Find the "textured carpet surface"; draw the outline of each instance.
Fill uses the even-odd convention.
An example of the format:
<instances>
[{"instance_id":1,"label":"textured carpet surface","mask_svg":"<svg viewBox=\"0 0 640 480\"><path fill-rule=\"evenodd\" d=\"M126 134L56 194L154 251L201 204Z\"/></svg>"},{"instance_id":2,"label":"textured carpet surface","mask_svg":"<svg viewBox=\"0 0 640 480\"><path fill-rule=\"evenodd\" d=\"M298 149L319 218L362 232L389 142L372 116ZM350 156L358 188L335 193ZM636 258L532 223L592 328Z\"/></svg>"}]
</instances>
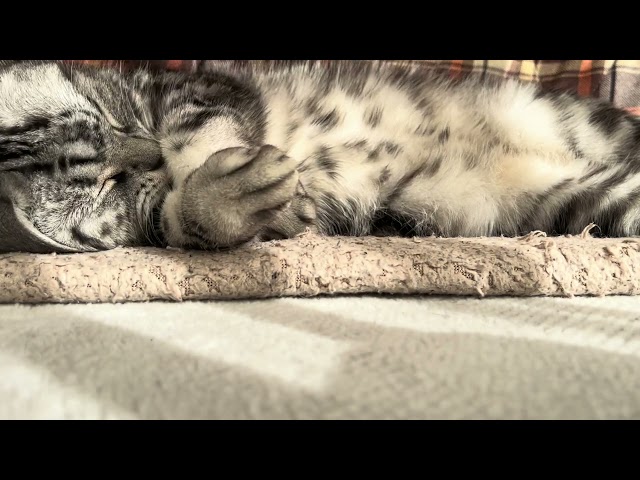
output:
<instances>
[{"instance_id":1,"label":"textured carpet surface","mask_svg":"<svg viewBox=\"0 0 640 480\"><path fill-rule=\"evenodd\" d=\"M512 298L375 297L343 296L332 298L289 298L247 301L70 305L0 305L0 418L208 418L213 419L326 418L438 418L572 418L640 418L640 297Z\"/></svg>"},{"instance_id":2,"label":"textured carpet surface","mask_svg":"<svg viewBox=\"0 0 640 480\"><path fill-rule=\"evenodd\" d=\"M554 296L640 294L640 242L636 239L596 239L585 233L581 236L548 238L535 232L522 238L429 238L323 237L307 234L294 239L252 244L227 252L205 252L147 248L114 250L87 254L41 255L14 253L0 255L0 303L81 302L112 302L158 300L197 300L227 298L255 298L345 293L419 293L488 296L502 295L523 296Z\"/></svg>"}]
</instances>

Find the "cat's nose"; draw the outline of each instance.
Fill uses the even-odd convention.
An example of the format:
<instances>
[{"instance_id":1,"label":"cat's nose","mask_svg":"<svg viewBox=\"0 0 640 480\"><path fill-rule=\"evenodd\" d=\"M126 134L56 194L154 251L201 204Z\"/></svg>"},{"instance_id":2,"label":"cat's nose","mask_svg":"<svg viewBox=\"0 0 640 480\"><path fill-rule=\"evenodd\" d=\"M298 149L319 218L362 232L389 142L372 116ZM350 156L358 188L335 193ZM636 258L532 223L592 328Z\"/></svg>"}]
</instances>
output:
<instances>
[{"instance_id":1,"label":"cat's nose","mask_svg":"<svg viewBox=\"0 0 640 480\"><path fill-rule=\"evenodd\" d=\"M112 161L122 167L139 171L151 171L156 170L162 167L164 163L160 147L156 141L139 138L125 138L118 146L114 148L112 155Z\"/></svg>"}]
</instances>

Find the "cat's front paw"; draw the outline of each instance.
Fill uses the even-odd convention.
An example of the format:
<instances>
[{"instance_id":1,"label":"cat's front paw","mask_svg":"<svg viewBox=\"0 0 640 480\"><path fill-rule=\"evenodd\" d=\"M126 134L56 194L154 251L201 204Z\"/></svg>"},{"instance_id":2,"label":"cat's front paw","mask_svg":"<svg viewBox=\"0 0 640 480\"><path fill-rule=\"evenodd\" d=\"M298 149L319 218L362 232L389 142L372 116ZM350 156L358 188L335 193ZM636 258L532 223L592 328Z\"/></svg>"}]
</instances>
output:
<instances>
[{"instance_id":1,"label":"cat's front paw","mask_svg":"<svg viewBox=\"0 0 640 480\"><path fill-rule=\"evenodd\" d=\"M217 152L187 178L182 188L180 211L183 235L197 239L199 243L209 247L231 246L249 241L271 225L277 225L280 214L290 207L300 188L299 179L295 161L273 146L265 146L258 148L232 148Z\"/></svg>"}]
</instances>

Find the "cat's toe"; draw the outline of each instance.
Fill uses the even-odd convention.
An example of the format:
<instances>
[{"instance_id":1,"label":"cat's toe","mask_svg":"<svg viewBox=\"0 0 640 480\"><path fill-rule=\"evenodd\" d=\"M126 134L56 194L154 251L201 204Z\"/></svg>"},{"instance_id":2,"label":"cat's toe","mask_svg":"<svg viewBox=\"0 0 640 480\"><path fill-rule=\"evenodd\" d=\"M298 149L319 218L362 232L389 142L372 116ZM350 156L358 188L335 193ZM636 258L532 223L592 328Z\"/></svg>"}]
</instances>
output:
<instances>
[{"instance_id":1,"label":"cat's toe","mask_svg":"<svg viewBox=\"0 0 640 480\"><path fill-rule=\"evenodd\" d=\"M317 231L316 220L317 213L315 201L309 196L300 182L299 182L296 188L296 193L289 205L261 230L258 237L262 240L267 240L291 238L306 231Z\"/></svg>"},{"instance_id":2,"label":"cat's toe","mask_svg":"<svg viewBox=\"0 0 640 480\"><path fill-rule=\"evenodd\" d=\"M275 147L267 145L260 148L257 152L251 164L246 166L238 177L239 194L250 194L263 192L270 189L276 188L281 184L287 183L291 178L296 177L296 181L292 184L295 186L297 182L296 162L290 157Z\"/></svg>"},{"instance_id":3,"label":"cat's toe","mask_svg":"<svg viewBox=\"0 0 640 480\"><path fill-rule=\"evenodd\" d=\"M183 230L188 233L189 238L196 238L210 246L230 246L248 241L271 224L285 211L289 210L297 193L299 181L299 174L294 161L277 148L270 146L265 146L258 148L235 148L222 151L211 157L186 180L182 197L181 209L183 221ZM287 233L293 228L286 228Z\"/></svg>"}]
</instances>

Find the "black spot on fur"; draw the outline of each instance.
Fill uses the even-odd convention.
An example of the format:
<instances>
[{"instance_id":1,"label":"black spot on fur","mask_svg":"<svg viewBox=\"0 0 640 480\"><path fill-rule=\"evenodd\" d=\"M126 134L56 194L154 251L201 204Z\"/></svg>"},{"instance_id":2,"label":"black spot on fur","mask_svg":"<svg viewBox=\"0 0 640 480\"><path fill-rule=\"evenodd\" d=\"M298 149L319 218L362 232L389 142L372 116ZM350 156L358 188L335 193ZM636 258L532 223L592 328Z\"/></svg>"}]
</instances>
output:
<instances>
[{"instance_id":1,"label":"black spot on fur","mask_svg":"<svg viewBox=\"0 0 640 480\"><path fill-rule=\"evenodd\" d=\"M424 94L424 71L418 71L412 72L400 66L394 66L389 69L388 77L391 81L394 84L404 92L409 95L410 99L415 102L418 102Z\"/></svg>"},{"instance_id":2,"label":"black spot on fur","mask_svg":"<svg viewBox=\"0 0 640 480\"><path fill-rule=\"evenodd\" d=\"M443 130L442 130L438 136L438 140L440 144L445 144L448 140L450 135L450 131L449 127L447 127Z\"/></svg>"},{"instance_id":3,"label":"black spot on fur","mask_svg":"<svg viewBox=\"0 0 640 480\"><path fill-rule=\"evenodd\" d=\"M331 176L334 177L336 173L335 170L337 166L337 162L329 156L325 155L317 159L319 167L324 170Z\"/></svg>"},{"instance_id":4,"label":"black spot on fur","mask_svg":"<svg viewBox=\"0 0 640 480\"><path fill-rule=\"evenodd\" d=\"M304 172L308 170L311 166L311 162L307 160L301 163L298 168L298 172Z\"/></svg>"},{"instance_id":5,"label":"black spot on fur","mask_svg":"<svg viewBox=\"0 0 640 480\"><path fill-rule=\"evenodd\" d=\"M189 139L185 137L180 137L182 138L172 139L169 147L177 153L181 152L183 148L189 144Z\"/></svg>"},{"instance_id":6,"label":"black spot on fur","mask_svg":"<svg viewBox=\"0 0 640 480\"><path fill-rule=\"evenodd\" d=\"M424 125L422 126L417 128L415 133L418 134L423 135L430 136L434 135L437 129L433 126L429 125Z\"/></svg>"},{"instance_id":7,"label":"black spot on fur","mask_svg":"<svg viewBox=\"0 0 640 480\"><path fill-rule=\"evenodd\" d=\"M382 185L386 183L389 179L391 175L391 172L388 166L385 166L385 167L380 174L378 178L378 184Z\"/></svg>"},{"instance_id":8,"label":"black spot on fur","mask_svg":"<svg viewBox=\"0 0 640 480\"><path fill-rule=\"evenodd\" d=\"M478 154L476 153L468 152L464 152L463 157L467 169L474 169L478 166L480 158Z\"/></svg>"},{"instance_id":9,"label":"black spot on fur","mask_svg":"<svg viewBox=\"0 0 640 480\"><path fill-rule=\"evenodd\" d=\"M484 147L486 151L490 151L496 148L499 144L500 143L498 139L491 137L485 142Z\"/></svg>"},{"instance_id":10,"label":"black spot on fur","mask_svg":"<svg viewBox=\"0 0 640 480\"><path fill-rule=\"evenodd\" d=\"M367 144L367 141L363 139L364 140L353 141L345 143L344 146L349 149L358 149L358 150L366 148Z\"/></svg>"},{"instance_id":11,"label":"black spot on fur","mask_svg":"<svg viewBox=\"0 0 640 480\"><path fill-rule=\"evenodd\" d=\"M424 174L429 177L432 177L438 173L441 167L443 160L443 156L438 156L425 165L424 170Z\"/></svg>"},{"instance_id":12,"label":"black spot on fur","mask_svg":"<svg viewBox=\"0 0 640 480\"><path fill-rule=\"evenodd\" d=\"M399 153L403 150L402 149L398 144L391 142L387 141L382 144L387 153L395 157Z\"/></svg>"},{"instance_id":13,"label":"black spot on fur","mask_svg":"<svg viewBox=\"0 0 640 480\"><path fill-rule=\"evenodd\" d=\"M369 111L365 113L365 121L370 127L375 128L380 124L382 116L382 109L379 107L375 107Z\"/></svg>"},{"instance_id":14,"label":"black spot on fur","mask_svg":"<svg viewBox=\"0 0 640 480\"><path fill-rule=\"evenodd\" d=\"M336 109L335 109L330 112L325 113L315 117L312 121L312 124L318 125L324 129L329 129L336 126L339 122L339 118Z\"/></svg>"},{"instance_id":15,"label":"black spot on fur","mask_svg":"<svg viewBox=\"0 0 640 480\"><path fill-rule=\"evenodd\" d=\"M112 231L112 230L111 226L107 223L103 223L101 226L100 235L103 236L107 236L111 235Z\"/></svg>"},{"instance_id":16,"label":"black spot on fur","mask_svg":"<svg viewBox=\"0 0 640 480\"><path fill-rule=\"evenodd\" d=\"M612 105L602 103L594 108L589 117L589 123L597 127L607 135L611 135L620 125L624 117L623 113Z\"/></svg>"},{"instance_id":17,"label":"black spot on fur","mask_svg":"<svg viewBox=\"0 0 640 480\"><path fill-rule=\"evenodd\" d=\"M288 125L286 131L287 139L291 139L291 138L295 132L299 127L299 125L295 122L291 121Z\"/></svg>"},{"instance_id":18,"label":"black spot on fur","mask_svg":"<svg viewBox=\"0 0 640 480\"><path fill-rule=\"evenodd\" d=\"M519 153L519 149L515 146L510 144L502 144L502 150L504 154L509 155L516 155Z\"/></svg>"},{"instance_id":19,"label":"black spot on fur","mask_svg":"<svg viewBox=\"0 0 640 480\"><path fill-rule=\"evenodd\" d=\"M374 161L378 159L383 147L383 144L378 144L373 150L369 151L368 156L367 154L367 159L371 161Z\"/></svg>"},{"instance_id":20,"label":"black spot on fur","mask_svg":"<svg viewBox=\"0 0 640 480\"><path fill-rule=\"evenodd\" d=\"M317 115L321 112L320 111L319 103L317 99L311 99L306 102L305 108L307 116L312 117Z\"/></svg>"},{"instance_id":21,"label":"black spot on fur","mask_svg":"<svg viewBox=\"0 0 640 480\"><path fill-rule=\"evenodd\" d=\"M317 151L316 156L316 161L319 168L325 171L331 178L335 179L338 175L337 171L338 163L329 153L330 149L324 145Z\"/></svg>"},{"instance_id":22,"label":"black spot on fur","mask_svg":"<svg viewBox=\"0 0 640 480\"><path fill-rule=\"evenodd\" d=\"M433 108L430 102L424 98L420 100L419 101L416 106L418 109L423 110L423 113L430 114Z\"/></svg>"}]
</instances>

